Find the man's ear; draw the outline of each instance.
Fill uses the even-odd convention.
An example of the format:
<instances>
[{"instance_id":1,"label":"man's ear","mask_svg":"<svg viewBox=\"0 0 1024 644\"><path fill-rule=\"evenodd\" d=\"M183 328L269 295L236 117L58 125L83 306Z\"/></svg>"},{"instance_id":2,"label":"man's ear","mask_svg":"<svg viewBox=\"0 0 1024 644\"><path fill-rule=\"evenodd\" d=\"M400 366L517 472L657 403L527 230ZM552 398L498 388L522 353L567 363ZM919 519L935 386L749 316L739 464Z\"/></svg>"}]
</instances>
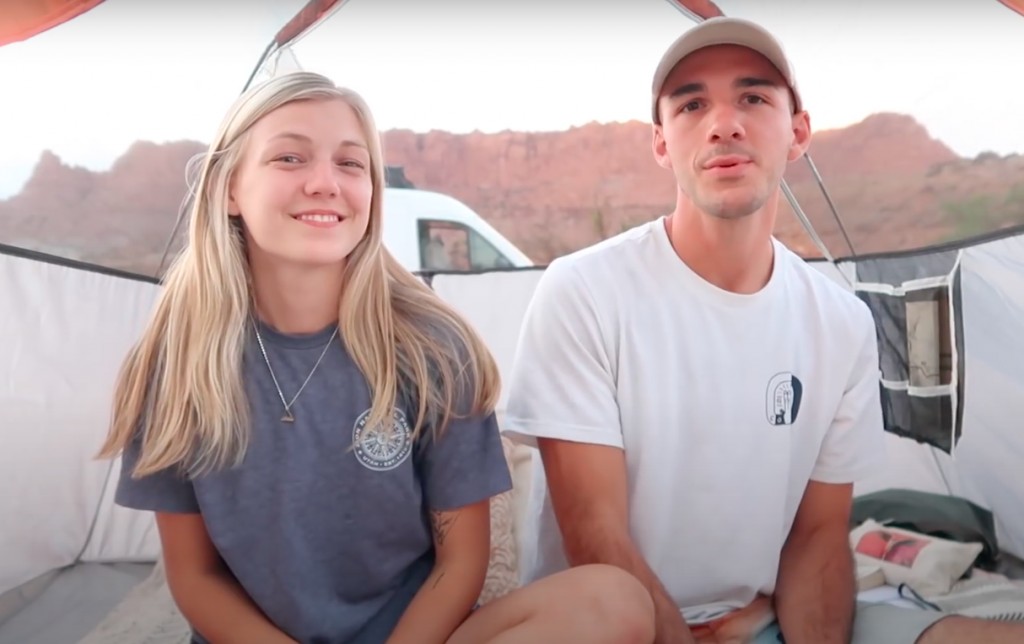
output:
<instances>
[{"instance_id":1,"label":"man's ear","mask_svg":"<svg viewBox=\"0 0 1024 644\"><path fill-rule=\"evenodd\" d=\"M790 162L800 159L806 152L809 147L811 140L811 130L809 114L805 111L801 111L792 116L793 139L788 156Z\"/></svg>"},{"instance_id":2,"label":"man's ear","mask_svg":"<svg viewBox=\"0 0 1024 644\"><path fill-rule=\"evenodd\" d=\"M652 130L652 149L654 157L659 166L666 169L672 170L671 161L667 152L667 144L664 135L663 125L654 124Z\"/></svg>"}]
</instances>

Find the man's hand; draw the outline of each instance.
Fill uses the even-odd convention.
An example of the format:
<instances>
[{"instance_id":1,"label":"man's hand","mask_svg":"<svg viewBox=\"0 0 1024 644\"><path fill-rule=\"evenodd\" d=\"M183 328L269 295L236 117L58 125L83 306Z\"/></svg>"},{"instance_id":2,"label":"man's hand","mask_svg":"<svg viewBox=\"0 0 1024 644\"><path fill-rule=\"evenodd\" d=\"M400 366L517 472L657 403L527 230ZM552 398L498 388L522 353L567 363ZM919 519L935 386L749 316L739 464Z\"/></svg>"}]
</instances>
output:
<instances>
[{"instance_id":1,"label":"man's hand","mask_svg":"<svg viewBox=\"0 0 1024 644\"><path fill-rule=\"evenodd\" d=\"M656 644L694 644L695 640L674 601L633 543L628 526L628 500L625 458L622 449L609 446L550 439L538 439L553 507L563 538L567 559L572 566L596 563L615 565L629 572L648 588L654 601L656 614Z\"/></svg>"},{"instance_id":2,"label":"man's hand","mask_svg":"<svg viewBox=\"0 0 1024 644\"><path fill-rule=\"evenodd\" d=\"M776 611L783 636L789 644L813 643L818 644L847 643L851 641L856 589L852 551L849 544L848 525L852 503L852 484L833 484L811 481L806 489L781 557L775 597Z\"/></svg>"},{"instance_id":3,"label":"man's hand","mask_svg":"<svg viewBox=\"0 0 1024 644\"><path fill-rule=\"evenodd\" d=\"M655 624L656 628L654 644L697 644L698 640L694 637L686 623L683 619L680 611L666 594L652 591L652 595L655 599L656 617Z\"/></svg>"}]
</instances>

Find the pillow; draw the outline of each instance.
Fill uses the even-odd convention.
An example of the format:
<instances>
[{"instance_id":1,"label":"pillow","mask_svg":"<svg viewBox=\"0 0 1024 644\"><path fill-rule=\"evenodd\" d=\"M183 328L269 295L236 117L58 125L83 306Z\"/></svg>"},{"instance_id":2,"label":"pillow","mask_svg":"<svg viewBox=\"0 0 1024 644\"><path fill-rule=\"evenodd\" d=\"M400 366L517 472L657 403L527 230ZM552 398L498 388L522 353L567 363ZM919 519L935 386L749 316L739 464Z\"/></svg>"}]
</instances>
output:
<instances>
[{"instance_id":1,"label":"pillow","mask_svg":"<svg viewBox=\"0 0 1024 644\"><path fill-rule=\"evenodd\" d=\"M924 597L933 597L949 593L952 587L972 566L984 547L979 543L960 543L918 533L908 530L888 527L870 519L850 532L850 542L858 565L877 565L882 569L887 583L893 586L905 584Z\"/></svg>"},{"instance_id":2,"label":"pillow","mask_svg":"<svg viewBox=\"0 0 1024 644\"><path fill-rule=\"evenodd\" d=\"M948 495L896 488L883 490L856 497L853 501L850 530L870 518L890 526L963 543L978 542L983 545L983 550L974 566L994 572L1000 563L1000 549L996 534L992 512L966 499Z\"/></svg>"},{"instance_id":3,"label":"pillow","mask_svg":"<svg viewBox=\"0 0 1024 644\"><path fill-rule=\"evenodd\" d=\"M881 566L877 564L868 564L863 561L858 561L856 567L855 572L858 592L869 590L886 585L886 578Z\"/></svg>"},{"instance_id":4,"label":"pillow","mask_svg":"<svg viewBox=\"0 0 1024 644\"><path fill-rule=\"evenodd\" d=\"M491 527L491 546L488 569L485 584L478 601L481 606L507 594L518 586L518 566L514 524L514 491L510 490L491 499L490 509ZM501 437L507 460L513 445L507 438Z\"/></svg>"}]
</instances>

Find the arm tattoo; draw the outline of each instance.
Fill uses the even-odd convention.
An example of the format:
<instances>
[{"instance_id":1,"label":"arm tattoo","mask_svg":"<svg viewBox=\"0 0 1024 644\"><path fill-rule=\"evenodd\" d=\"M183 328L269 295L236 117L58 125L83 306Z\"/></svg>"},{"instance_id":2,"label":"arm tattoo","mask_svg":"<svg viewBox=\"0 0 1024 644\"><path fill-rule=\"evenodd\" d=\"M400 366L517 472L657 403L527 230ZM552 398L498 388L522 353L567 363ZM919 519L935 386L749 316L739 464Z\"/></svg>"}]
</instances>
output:
<instances>
[{"instance_id":1,"label":"arm tattoo","mask_svg":"<svg viewBox=\"0 0 1024 644\"><path fill-rule=\"evenodd\" d=\"M439 583L444 576L444 571L441 571L440 573L435 580L431 588L436 589Z\"/></svg>"},{"instance_id":2,"label":"arm tattoo","mask_svg":"<svg viewBox=\"0 0 1024 644\"><path fill-rule=\"evenodd\" d=\"M452 526L458 518L458 512L451 513L436 511L431 511L431 522L433 529L433 535L435 540L438 545L443 545L445 539Z\"/></svg>"}]
</instances>

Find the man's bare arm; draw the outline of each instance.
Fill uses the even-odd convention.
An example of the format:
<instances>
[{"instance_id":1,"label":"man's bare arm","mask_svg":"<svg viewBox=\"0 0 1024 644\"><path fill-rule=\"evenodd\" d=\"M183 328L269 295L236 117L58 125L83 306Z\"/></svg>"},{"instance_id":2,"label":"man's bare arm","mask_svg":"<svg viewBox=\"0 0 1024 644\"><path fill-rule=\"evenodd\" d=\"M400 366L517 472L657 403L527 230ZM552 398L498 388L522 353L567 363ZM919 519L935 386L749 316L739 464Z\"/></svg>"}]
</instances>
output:
<instances>
[{"instance_id":1,"label":"man's bare arm","mask_svg":"<svg viewBox=\"0 0 1024 644\"><path fill-rule=\"evenodd\" d=\"M626 465L623 452L620 448L550 439L537 439L543 460L554 511L562 534L568 561L573 566L595 563L615 565L631 573L647 587L655 603L657 632L655 641L659 644L691 643L695 641L672 598L635 546L629 531Z\"/></svg>"},{"instance_id":2,"label":"man's bare arm","mask_svg":"<svg viewBox=\"0 0 1024 644\"><path fill-rule=\"evenodd\" d=\"M852 503L852 484L830 484L812 481L807 486L792 528L782 552L775 596L775 604L780 627L787 642L794 644L809 642L824 644L851 642L856 590L853 557L849 543L848 526Z\"/></svg>"}]
</instances>

